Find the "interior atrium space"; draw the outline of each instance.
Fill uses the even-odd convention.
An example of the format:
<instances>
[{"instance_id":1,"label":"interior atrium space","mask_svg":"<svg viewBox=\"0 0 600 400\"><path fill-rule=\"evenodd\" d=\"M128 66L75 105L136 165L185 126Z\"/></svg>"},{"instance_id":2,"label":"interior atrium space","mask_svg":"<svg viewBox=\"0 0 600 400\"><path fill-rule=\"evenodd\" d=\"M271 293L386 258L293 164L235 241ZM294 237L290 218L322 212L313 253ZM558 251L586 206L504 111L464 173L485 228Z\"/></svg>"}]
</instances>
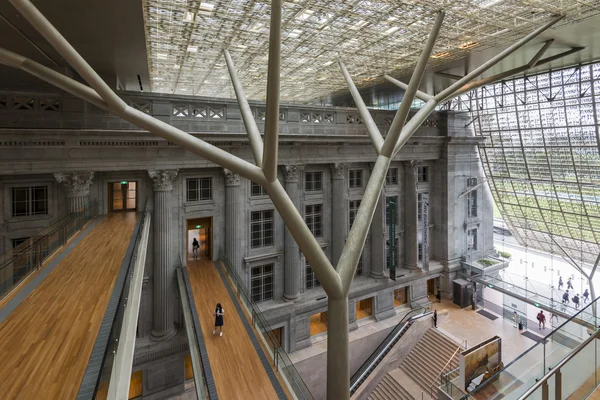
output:
<instances>
[{"instance_id":1,"label":"interior atrium space","mask_svg":"<svg viewBox=\"0 0 600 400\"><path fill-rule=\"evenodd\" d=\"M86 2L71 0L11 0L0 2L0 399L301 400L455 400L600 399L599 295L600 228L600 4L593 0L344 0L146 0Z\"/></svg>"}]
</instances>

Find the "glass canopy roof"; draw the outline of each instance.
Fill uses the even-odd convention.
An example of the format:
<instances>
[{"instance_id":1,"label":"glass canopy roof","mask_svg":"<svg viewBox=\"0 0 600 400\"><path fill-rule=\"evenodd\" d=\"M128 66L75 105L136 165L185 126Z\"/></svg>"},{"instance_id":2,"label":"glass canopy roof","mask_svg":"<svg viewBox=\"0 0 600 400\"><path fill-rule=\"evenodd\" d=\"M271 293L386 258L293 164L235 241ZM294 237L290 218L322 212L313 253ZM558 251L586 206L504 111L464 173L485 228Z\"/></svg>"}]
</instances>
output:
<instances>
[{"instance_id":1,"label":"glass canopy roof","mask_svg":"<svg viewBox=\"0 0 600 400\"><path fill-rule=\"evenodd\" d=\"M567 14L563 24L587 18L600 12L592 0L567 1L563 0L404 0L375 1L357 0L291 0L283 3L282 26L282 100L306 102L347 88L335 61L343 60L358 86L368 86L380 82L382 73L402 73L412 70L435 18L436 9L446 10L446 17L429 65L441 64L464 56L468 53L513 42L552 18L553 14ZM222 51L229 48L249 98L263 101L265 97L270 9L270 3L250 0L143 0L148 60L152 92L218 97L234 97Z\"/></svg>"}]
</instances>

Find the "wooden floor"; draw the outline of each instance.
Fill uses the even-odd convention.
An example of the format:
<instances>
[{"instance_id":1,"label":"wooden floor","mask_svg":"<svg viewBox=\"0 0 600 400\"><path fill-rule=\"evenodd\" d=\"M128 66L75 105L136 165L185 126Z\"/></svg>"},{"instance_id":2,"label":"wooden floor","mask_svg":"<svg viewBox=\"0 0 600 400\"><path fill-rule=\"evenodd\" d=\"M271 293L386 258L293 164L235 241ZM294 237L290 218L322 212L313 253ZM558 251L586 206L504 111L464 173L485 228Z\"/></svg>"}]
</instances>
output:
<instances>
[{"instance_id":1,"label":"wooden floor","mask_svg":"<svg viewBox=\"0 0 600 400\"><path fill-rule=\"evenodd\" d=\"M213 262L203 259L195 260L188 258L187 265L195 303L211 366L219 398L226 399L277 399L276 393L256 352L241 320ZM215 320L213 313L217 303L221 303L224 310L224 317L223 336L212 335Z\"/></svg>"},{"instance_id":2,"label":"wooden floor","mask_svg":"<svg viewBox=\"0 0 600 400\"><path fill-rule=\"evenodd\" d=\"M135 212L105 216L97 225L62 261L50 274L11 314L0 326L0 399L52 399L68 400L76 397L82 379L119 270L133 232L136 220Z\"/></svg>"}]
</instances>

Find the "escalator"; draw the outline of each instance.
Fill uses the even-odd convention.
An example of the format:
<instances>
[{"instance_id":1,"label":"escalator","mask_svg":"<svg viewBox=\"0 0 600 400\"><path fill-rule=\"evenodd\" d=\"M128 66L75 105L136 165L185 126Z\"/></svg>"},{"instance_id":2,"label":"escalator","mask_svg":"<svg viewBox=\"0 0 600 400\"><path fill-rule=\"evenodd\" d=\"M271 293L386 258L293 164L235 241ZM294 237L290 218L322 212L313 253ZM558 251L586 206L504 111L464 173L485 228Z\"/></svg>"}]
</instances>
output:
<instances>
[{"instance_id":1,"label":"escalator","mask_svg":"<svg viewBox=\"0 0 600 400\"><path fill-rule=\"evenodd\" d=\"M350 393L352 396L376 368L385 357L394 347L411 326L415 320L419 319L425 316L433 314L422 307L411 311L402 318L402 319L365 362L363 364L352 377L350 383Z\"/></svg>"}]
</instances>

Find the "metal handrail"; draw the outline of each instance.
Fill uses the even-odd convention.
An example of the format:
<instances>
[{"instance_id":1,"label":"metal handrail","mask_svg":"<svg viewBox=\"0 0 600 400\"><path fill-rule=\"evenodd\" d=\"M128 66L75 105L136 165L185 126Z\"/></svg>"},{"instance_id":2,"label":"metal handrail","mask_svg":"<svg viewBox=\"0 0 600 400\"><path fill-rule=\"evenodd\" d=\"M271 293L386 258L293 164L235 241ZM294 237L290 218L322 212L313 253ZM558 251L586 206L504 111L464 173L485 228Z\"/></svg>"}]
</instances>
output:
<instances>
[{"instance_id":1,"label":"metal handrail","mask_svg":"<svg viewBox=\"0 0 600 400\"><path fill-rule=\"evenodd\" d=\"M370 373L373 366L378 364L381 360L381 356L387 354L387 352L392 346L396 344L398 338L404 334L406 327L411 325L416 320L428 315L432 314L431 312L427 313L423 312L421 315L411 316L400 328L396 328L396 333L392 332L384 341L383 347L380 346L373 354L378 353L365 368L366 361L360 369L359 368L360 374L352 377L351 381L355 381L350 385L350 393L352 394L362 383L362 379ZM397 327L401 324L406 316L399 323Z\"/></svg>"},{"instance_id":2,"label":"metal handrail","mask_svg":"<svg viewBox=\"0 0 600 400\"><path fill-rule=\"evenodd\" d=\"M522 395L518 400L523 400L527 398L533 394L540 386L546 382L567 363L574 357L590 343L594 340L600 337L600 330L598 330L580 345L569 354L561 361L547 373Z\"/></svg>"},{"instance_id":3,"label":"metal handrail","mask_svg":"<svg viewBox=\"0 0 600 400\"><path fill-rule=\"evenodd\" d=\"M457 348L447 362L433 381L431 385L429 390L431 397L435 397L433 395L433 388L435 384L441 377L448 366L452 361L455 355L462 349L466 349L467 344L467 340L465 339ZM464 346L463 348L463 344L464 342Z\"/></svg>"}]
</instances>

